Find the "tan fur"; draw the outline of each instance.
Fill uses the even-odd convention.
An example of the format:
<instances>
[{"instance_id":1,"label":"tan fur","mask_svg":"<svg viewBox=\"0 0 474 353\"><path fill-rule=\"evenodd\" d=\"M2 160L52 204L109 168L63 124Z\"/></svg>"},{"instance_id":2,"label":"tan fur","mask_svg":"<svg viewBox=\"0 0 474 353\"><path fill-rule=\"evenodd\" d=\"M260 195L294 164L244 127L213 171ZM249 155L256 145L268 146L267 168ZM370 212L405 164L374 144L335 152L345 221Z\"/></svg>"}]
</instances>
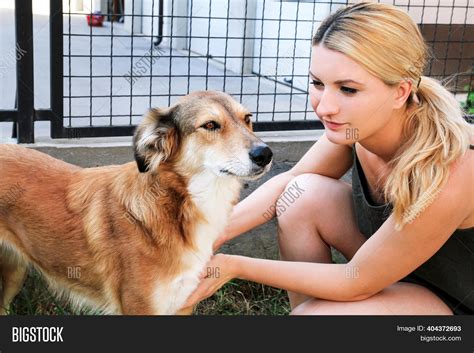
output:
<instances>
[{"instance_id":1,"label":"tan fur","mask_svg":"<svg viewBox=\"0 0 474 353\"><path fill-rule=\"evenodd\" d=\"M252 133L250 124L245 123L246 110L227 95L216 92L200 92L187 96L171 108L151 110L145 117L134 137L137 163L131 162L123 165L84 169L62 162L40 152L14 145L0 145L0 263L2 290L0 297L3 312L21 287L27 263L32 264L43 274L58 292L69 291L74 301L101 309L108 313L129 314L162 314L155 301L170 301L174 298L157 298L156 286L172 282L186 271L197 274L183 258L194 251L210 258L212 242L207 243L198 237L198 230L207 225L217 234L222 226L214 225L212 217L190 191L190 183L198 175L208 173L205 166L209 154L215 153L223 160L233 164L233 153L243 155L252 144L261 143ZM214 206L229 215L233 204L238 200L238 187L229 187L229 202ZM200 127L211 116L223 126L218 132L210 134ZM236 186L234 177L216 175L216 180L222 180ZM137 165L146 166L147 171L139 172ZM239 177L252 176L250 171Z\"/></svg>"}]
</instances>

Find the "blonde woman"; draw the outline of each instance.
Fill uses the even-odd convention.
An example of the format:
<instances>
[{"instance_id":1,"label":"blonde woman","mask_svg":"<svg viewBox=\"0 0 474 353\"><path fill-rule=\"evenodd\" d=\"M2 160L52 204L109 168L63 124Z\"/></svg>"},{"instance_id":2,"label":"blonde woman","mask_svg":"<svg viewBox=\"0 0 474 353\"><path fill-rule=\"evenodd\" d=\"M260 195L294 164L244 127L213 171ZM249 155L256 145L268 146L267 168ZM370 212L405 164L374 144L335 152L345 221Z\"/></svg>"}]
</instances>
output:
<instances>
[{"instance_id":1,"label":"blonde woman","mask_svg":"<svg viewBox=\"0 0 474 353\"><path fill-rule=\"evenodd\" d=\"M269 260L222 254L215 255L207 266L220 268L220 278L204 278L195 293L188 299L187 307L211 295L233 277L287 289L293 314L334 314L435 315L473 313L474 305L474 178L473 127L466 122L455 98L435 80L421 75L428 57L426 45L417 26L406 13L390 5L371 3L359 3L339 10L325 20L314 37L310 70L310 98L315 112L325 125L325 133L292 169L269 180L253 193L235 206L230 223L217 246L267 221L268 215L277 216L281 261ZM349 261L345 264L332 264L330 246L339 250ZM281 195L290 190L299 196L284 208ZM352 166L352 186L339 180Z\"/></svg>"}]
</instances>

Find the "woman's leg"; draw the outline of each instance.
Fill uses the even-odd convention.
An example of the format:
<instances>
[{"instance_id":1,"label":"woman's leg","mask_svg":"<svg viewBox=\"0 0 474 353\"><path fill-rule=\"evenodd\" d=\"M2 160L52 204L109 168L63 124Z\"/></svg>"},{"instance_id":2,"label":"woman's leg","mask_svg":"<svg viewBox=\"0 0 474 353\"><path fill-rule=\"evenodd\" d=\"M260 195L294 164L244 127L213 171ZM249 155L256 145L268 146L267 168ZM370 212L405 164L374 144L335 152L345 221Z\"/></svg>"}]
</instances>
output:
<instances>
[{"instance_id":1,"label":"woman's leg","mask_svg":"<svg viewBox=\"0 0 474 353\"><path fill-rule=\"evenodd\" d=\"M311 298L293 309L291 315L452 315L451 309L437 296L425 287L415 284L402 282L398 282L386 288L380 292L365 300L349 302L339 302Z\"/></svg>"},{"instance_id":2,"label":"woman's leg","mask_svg":"<svg viewBox=\"0 0 474 353\"><path fill-rule=\"evenodd\" d=\"M342 181L316 174L303 174L293 179L287 186L277 204L277 210L279 242L281 258L288 261L297 261L327 263L331 262L330 246L334 247L350 260L366 239L358 229L353 208L351 186ZM289 292L290 304L293 308L310 298L297 293Z\"/></svg>"}]
</instances>

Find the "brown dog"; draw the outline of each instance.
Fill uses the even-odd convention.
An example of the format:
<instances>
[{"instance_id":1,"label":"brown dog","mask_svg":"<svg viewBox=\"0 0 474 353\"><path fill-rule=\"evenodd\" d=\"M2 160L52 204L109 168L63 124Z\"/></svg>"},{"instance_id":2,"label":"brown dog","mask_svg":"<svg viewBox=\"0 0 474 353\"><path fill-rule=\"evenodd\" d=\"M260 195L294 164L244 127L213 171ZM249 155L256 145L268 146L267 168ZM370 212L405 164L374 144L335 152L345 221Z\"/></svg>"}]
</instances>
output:
<instances>
[{"instance_id":1,"label":"brown dog","mask_svg":"<svg viewBox=\"0 0 474 353\"><path fill-rule=\"evenodd\" d=\"M271 167L272 151L252 133L251 114L225 93L204 91L188 95L175 105L165 109L152 109L145 117L134 136L135 161L122 165L83 169L58 160L39 152L14 145L0 145L0 257L1 283L0 304L4 311L21 288L28 264L34 265L59 292L69 293L74 305L86 304L112 314L168 314L185 313L179 310L198 284L200 276L212 254L212 244L225 227L233 206L238 201L241 179L257 179Z\"/></svg>"}]
</instances>

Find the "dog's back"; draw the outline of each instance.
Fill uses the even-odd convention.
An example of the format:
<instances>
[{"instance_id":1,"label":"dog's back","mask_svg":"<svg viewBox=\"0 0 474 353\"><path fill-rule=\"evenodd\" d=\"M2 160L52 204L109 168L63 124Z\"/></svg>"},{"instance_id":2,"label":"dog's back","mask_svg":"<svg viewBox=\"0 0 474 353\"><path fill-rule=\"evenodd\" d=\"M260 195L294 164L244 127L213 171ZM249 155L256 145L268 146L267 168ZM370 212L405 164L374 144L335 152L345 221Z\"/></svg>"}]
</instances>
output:
<instances>
[{"instance_id":1,"label":"dog's back","mask_svg":"<svg viewBox=\"0 0 474 353\"><path fill-rule=\"evenodd\" d=\"M17 145L9 144L0 144L0 176L4 177L11 173L9 168L32 168L46 170L53 170L53 169L65 171L71 171L80 169L80 167L67 163L52 157L44 153Z\"/></svg>"},{"instance_id":2,"label":"dog's back","mask_svg":"<svg viewBox=\"0 0 474 353\"><path fill-rule=\"evenodd\" d=\"M1 267L3 286L8 288L8 277L19 277L27 264L32 263L41 271L45 271L49 278L61 283L63 287L72 287L79 279L82 283L83 292L100 292L102 285L98 279L94 264L90 262L91 254L88 242L83 233L81 209L71 209L68 197L74 175L80 174L83 169L64 162L37 151L14 145L0 145L0 217ZM81 268L83 272L82 278L76 278L70 274L74 268ZM89 273L95 276L85 276Z\"/></svg>"},{"instance_id":3,"label":"dog's back","mask_svg":"<svg viewBox=\"0 0 474 353\"><path fill-rule=\"evenodd\" d=\"M50 199L56 197L64 197L72 175L81 168L77 167L56 159L45 154L34 150L15 145L0 145L0 211L3 216L4 221L7 216L14 218L28 216L23 214L28 211L32 212L29 216L34 216L34 209L41 205L47 205ZM55 213L59 210L49 210L50 215ZM44 209L40 214L45 214Z\"/></svg>"},{"instance_id":4,"label":"dog's back","mask_svg":"<svg viewBox=\"0 0 474 353\"><path fill-rule=\"evenodd\" d=\"M72 303L86 302L109 313L144 312L143 305L135 302L137 296L151 296L160 275L162 279L180 270L179 262L181 251L180 229L185 226L182 213L189 212L191 205L179 194L187 192L169 165L163 164L160 168L160 192L147 175L140 175L134 162L122 165L93 168L80 168L53 158L40 152L13 145L0 146L0 278L10 293L2 302L9 303L21 285L27 264L32 264L45 275L54 289L62 290L68 288ZM121 290L138 293L133 297L129 294L121 298ZM198 217L187 217L189 222L196 222ZM121 281L126 281L128 288L121 288ZM135 214L145 208L148 212ZM73 273L76 269L80 270L79 275ZM0 314L2 296L0 292ZM129 269L134 269L135 273L131 274ZM154 308L147 308L151 313ZM157 201L155 193L159 193Z\"/></svg>"}]
</instances>

